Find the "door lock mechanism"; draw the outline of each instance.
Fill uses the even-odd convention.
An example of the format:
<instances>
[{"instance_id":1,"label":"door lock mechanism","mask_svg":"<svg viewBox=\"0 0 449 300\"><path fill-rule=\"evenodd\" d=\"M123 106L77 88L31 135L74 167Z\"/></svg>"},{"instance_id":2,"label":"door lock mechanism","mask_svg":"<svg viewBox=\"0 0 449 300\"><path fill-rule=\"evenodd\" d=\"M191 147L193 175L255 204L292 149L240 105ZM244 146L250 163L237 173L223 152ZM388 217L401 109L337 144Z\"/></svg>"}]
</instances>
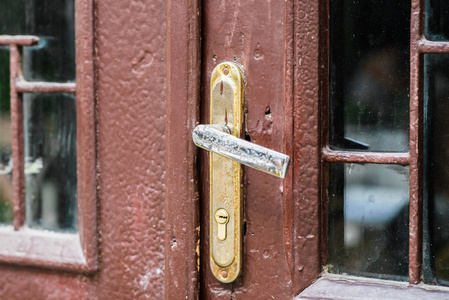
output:
<instances>
[{"instance_id":1,"label":"door lock mechanism","mask_svg":"<svg viewBox=\"0 0 449 300\"><path fill-rule=\"evenodd\" d=\"M215 220L217 221L218 225L217 232L217 236L220 241L224 241L226 238L226 225L229 221L229 216L228 212L224 209L220 208L222 209L218 209L215 214Z\"/></svg>"},{"instance_id":2,"label":"door lock mechanism","mask_svg":"<svg viewBox=\"0 0 449 300\"><path fill-rule=\"evenodd\" d=\"M194 143L198 146L210 151L210 242L210 263L211 271L218 280L225 283L233 282L239 275L242 269L242 183L242 169L241 164L252 167L275 176L285 178L289 166L290 158L286 155L239 138L242 134L244 93L244 84L242 72L236 64L231 62L223 62L216 66L211 74L210 97L210 125L197 125L192 134Z\"/></svg>"}]
</instances>

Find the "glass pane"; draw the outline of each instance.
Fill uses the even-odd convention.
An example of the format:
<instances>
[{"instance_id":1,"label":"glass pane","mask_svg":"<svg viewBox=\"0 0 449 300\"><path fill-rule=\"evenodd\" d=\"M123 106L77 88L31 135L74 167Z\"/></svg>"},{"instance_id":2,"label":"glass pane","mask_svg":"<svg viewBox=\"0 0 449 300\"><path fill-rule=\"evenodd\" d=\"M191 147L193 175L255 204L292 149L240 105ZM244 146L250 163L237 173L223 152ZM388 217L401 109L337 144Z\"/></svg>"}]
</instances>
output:
<instances>
[{"instance_id":1,"label":"glass pane","mask_svg":"<svg viewBox=\"0 0 449 300\"><path fill-rule=\"evenodd\" d=\"M425 35L427 39L432 40L438 41L449 40L449 1L445 0L426 0L425 7Z\"/></svg>"},{"instance_id":2,"label":"glass pane","mask_svg":"<svg viewBox=\"0 0 449 300\"><path fill-rule=\"evenodd\" d=\"M400 280L407 280L408 274L408 218L409 191L408 168L396 165L354 164L331 164L330 169L329 206L329 271L333 273L346 274Z\"/></svg>"},{"instance_id":3,"label":"glass pane","mask_svg":"<svg viewBox=\"0 0 449 300\"><path fill-rule=\"evenodd\" d=\"M0 34L11 35L25 34L25 6L26 0L2 0L0 3Z\"/></svg>"},{"instance_id":4,"label":"glass pane","mask_svg":"<svg viewBox=\"0 0 449 300\"><path fill-rule=\"evenodd\" d=\"M424 150L425 154L424 161L425 194L424 229L424 278L426 282L449 285L449 159L449 55L426 54L424 58L425 66L424 74L425 124L424 133L425 137Z\"/></svg>"},{"instance_id":5,"label":"glass pane","mask_svg":"<svg viewBox=\"0 0 449 300\"><path fill-rule=\"evenodd\" d=\"M11 128L10 108L9 79L9 50L6 48L0 48L0 224L12 224L13 220L13 204L12 181L12 171Z\"/></svg>"},{"instance_id":6,"label":"glass pane","mask_svg":"<svg viewBox=\"0 0 449 300\"><path fill-rule=\"evenodd\" d=\"M26 200L27 226L55 230L77 230L77 187L76 164L76 107L74 95L58 94L25 94L24 99L24 132L25 154Z\"/></svg>"},{"instance_id":7,"label":"glass pane","mask_svg":"<svg viewBox=\"0 0 449 300\"><path fill-rule=\"evenodd\" d=\"M66 82L75 80L75 47L74 24L74 0L65 0L61 1L45 0L38 1L30 0L0 0L0 34L7 34L11 35L20 34L27 34L39 36L40 40L39 45L31 47L23 47L23 60L24 76L26 80L33 81L41 81Z\"/></svg>"},{"instance_id":8,"label":"glass pane","mask_svg":"<svg viewBox=\"0 0 449 300\"><path fill-rule=\"evenodd\" d=\"M26 217L28 226L54 230L72 231L77 229L77 189L76 166L76 121L75 98L71 95L48 95L28 94L23 96L24 108L24 125L26 196ZM28 0L1 0L0 5L0 34L24 34L37 35L40 40L39 45L31 47L23 47L23 71L25 79L31 81L64 82L75 82L74 0L55 1L45 0L38 1ZM0 215L0 223L12 222L11 195L7 193L11 188L10 172L3 176L1 172L11 163L11 144L9 108L9 51L7 47L0 50Z\"/></svg>"},{"instance_id":9,"label":"glass pane","mask_svg":"<svg viewBox=\"0 0 449 300\"><path fill-rule=\"evenodd\" d=\"M408 151L409 95L409 69L410 1L394 1L374 0L368 1L356 0L332 0L330 5L330 144L332 149L383 151Z\"/></svg>"}]
</instances>

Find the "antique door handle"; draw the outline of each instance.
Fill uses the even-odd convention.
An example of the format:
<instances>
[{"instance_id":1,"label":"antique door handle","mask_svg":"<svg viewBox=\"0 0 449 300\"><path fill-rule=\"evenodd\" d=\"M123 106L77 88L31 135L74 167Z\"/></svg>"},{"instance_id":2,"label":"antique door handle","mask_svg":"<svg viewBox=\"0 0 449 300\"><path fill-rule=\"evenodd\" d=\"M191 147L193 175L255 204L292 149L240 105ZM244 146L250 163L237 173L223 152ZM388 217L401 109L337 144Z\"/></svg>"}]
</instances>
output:
<instances>
[{"instance_id":1,"label":"antique door handle","mask_svg":"<svg viewBox=\"0 0 449 300\"><path fill-rule=\"evenodd\" d=\"M210 151L209 185L210 195L210 221L209 228L210 268L215 277L220 281L226 283L234 281L239 275L242 269L242 181L242 168L240 163L282 178L286 176L290 160L289 156L266 148L239 138L241 136L243 120L244 84L243 75L239 66L232 62L223 62L216 66L211 74L210 95L210 125L197 125L192 134L193 140L196 145Z\"/></svg>"},{"instance_id":2,"label":"antique door handle","mask_svg":"<svg viewBox=\"0 0 449 300\"><path fill-rule=\"evenodd\" d=\"M236 137L230 134L232 130L232 125L199 125L192 131L193 141L197 146L212 152L222 155L239 163L259 170L284 179L289 167L290 157L284 154L244 140Z\"/></svg>"}]
</instances>

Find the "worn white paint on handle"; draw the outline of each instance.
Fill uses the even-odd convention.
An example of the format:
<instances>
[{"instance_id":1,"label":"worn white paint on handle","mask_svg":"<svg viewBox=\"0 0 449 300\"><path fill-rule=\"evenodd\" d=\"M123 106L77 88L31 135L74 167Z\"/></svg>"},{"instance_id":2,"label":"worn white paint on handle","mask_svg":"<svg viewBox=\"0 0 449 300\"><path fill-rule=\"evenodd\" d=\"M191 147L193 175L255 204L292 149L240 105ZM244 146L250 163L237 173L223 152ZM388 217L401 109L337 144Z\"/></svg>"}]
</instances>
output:
<instances>
[{"instance_id":1,"label":"worn white paint on handle","mask_svg":"<svg viewBox=\"0 0 449 300\"><path fill-rule=\"evenodd\" d=\"M193 141L197 146L207 150L224 156L245 165L259 170L281 178L285 178L289 167L290 157L284 154L230 135L231 130L226 125L197 125L193 131Z\"/></svg>"}]
</instances>

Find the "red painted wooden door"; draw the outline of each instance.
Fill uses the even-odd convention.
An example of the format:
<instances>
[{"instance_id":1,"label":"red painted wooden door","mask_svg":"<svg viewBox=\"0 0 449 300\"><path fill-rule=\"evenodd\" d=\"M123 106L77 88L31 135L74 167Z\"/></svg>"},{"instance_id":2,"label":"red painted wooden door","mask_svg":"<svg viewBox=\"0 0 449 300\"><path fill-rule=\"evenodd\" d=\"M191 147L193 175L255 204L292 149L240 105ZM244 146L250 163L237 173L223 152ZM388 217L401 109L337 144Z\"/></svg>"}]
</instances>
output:
<instances>
[{"instance_id":1,"label":"red painted wooden door","mask_svg":"<svg viewBox=\"0 0 449 300\"><path fill-rule=\"evenodd\" d=\"M38 241L29 238L26 250L22 250L20 224L14 234L19 251L0 256L0 299L291 299L318 277L321 271L319 207L320 168L319 107L320 62L319 13L318 1L248 1L76 0L75 7L76 84L50 86L36 84L41 88L76 94L77 127L78 231L71 236L46 234L52 238ZM221 61L233 61L242 66L246 80L246 136L251 142L291 155L292 161L288 177L282 180L249 168L244 168L244 204L243 273L233 284L222 284L213 277L209 269L208 226L208 156L196 148L191 141L192 130L199 123L208 123L209 82L212 69ZM0 243L5 246L11 238L0 231ZM55 246L37 247L50 240Z\"/></svg>"},{"instance_id":2,"label":"red painted wooden door","mask_svg":"<svg viewBox=\"0 0 449 300\"><path fill-rule=\"evenodd\" d=\"M245 166L243 183L244 203L243 273L235 283L225 284L216 281L209 269L209 216L208 156L204 151L200 152L201 244L201 296L207 299L290 299L319 272L318 226L314 219L317 215L316 201L318 194L318 164L316 152L318 133L316 129L316 109L318 102L318 86L316 68L318 53L316 45L318 38L317 32L316 13L301 13L301 24L309 28L303 32L293 31L295 14L289 1L265 1L261 2L243 1L206 1L202 8L202 67L200 115L200 123L208 124L209 114L208 103L211 70L220 62L233 61L241 65L245 76L246 140L290 155L293 159L289 175L283 180ZM294 43L294 34L303 36L301 50ZM310 3L298 5L303 9L314 9ZM303 221L298 229L297 218Z\"/></svg>"}]
</instances>

